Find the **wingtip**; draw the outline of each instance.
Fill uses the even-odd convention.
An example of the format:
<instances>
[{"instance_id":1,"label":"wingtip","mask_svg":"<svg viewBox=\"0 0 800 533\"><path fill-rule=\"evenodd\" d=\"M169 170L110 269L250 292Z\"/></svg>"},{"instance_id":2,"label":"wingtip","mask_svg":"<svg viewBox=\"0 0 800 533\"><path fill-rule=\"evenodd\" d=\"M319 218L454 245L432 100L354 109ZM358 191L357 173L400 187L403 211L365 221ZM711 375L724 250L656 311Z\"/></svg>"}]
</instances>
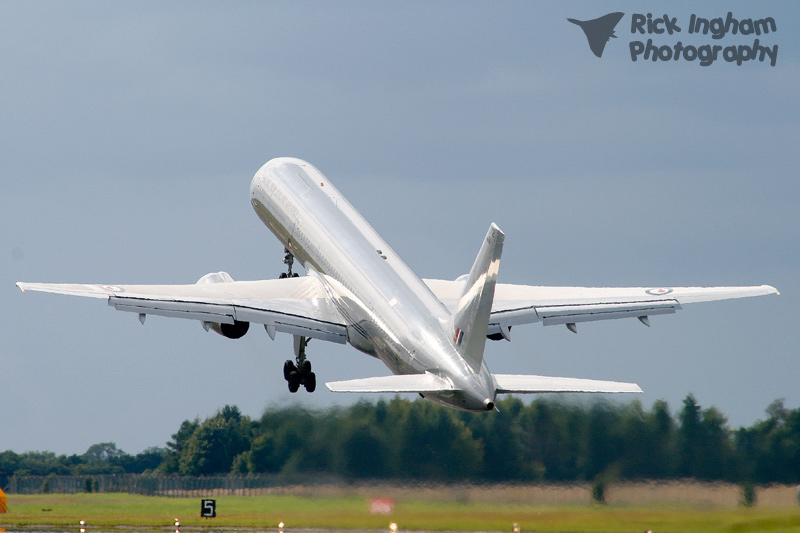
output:
<instances>
[{"instance_id":1,"label":"wingtip","mask_svg":"<svg viewBox=\"0 0 800 533\"><path fill-rule=\"evenodd\" d=\"M773 286L769 285L763 285L756 287L752 288L758 290L760 295L768 295L773 294L780 295L780 291Z\"/></svg>"}]
</instances>

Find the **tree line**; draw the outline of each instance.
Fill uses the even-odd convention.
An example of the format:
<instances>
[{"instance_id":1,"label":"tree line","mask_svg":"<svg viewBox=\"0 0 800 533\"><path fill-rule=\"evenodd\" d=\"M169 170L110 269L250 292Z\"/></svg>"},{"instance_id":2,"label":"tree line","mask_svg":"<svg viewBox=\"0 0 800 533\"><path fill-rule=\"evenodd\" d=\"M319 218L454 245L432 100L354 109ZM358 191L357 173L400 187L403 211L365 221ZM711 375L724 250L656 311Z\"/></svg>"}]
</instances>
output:
<instances>
[{"instance_id":1,"label":"tree line","mask_svg":"<svg viewBox=\"0 0 800 533\"><path fill-rule=\"evenodd\" d=\"M298 407L268 408L258 420L243 415L236 406L226 406L209 418L184 421L164 448L151 448L134 456L117 449L114 443L94 444L85 454L68 456L48 452L0 453L0 484L13 475L156 473L184 475L206 475L230 473L273 473L282 474L325 473L348 479L386 479L425 481L509 482L619 480L663 480L684 478L745 483L800 483L800 409L787 409L781 399L767 407L766 418L747 428L729 429L726 418L714 407L703 409L691 394L684 399L680 411L673 417L666 402L656 401L648 411L637 401L626 403L576 403L541 397L527 404L512 396L497 402L498 411L482 414L458 412L423 400L412 401L398 397L374 402L362 401L348 407L308 410Z\"/></svg>"}]
</instances>

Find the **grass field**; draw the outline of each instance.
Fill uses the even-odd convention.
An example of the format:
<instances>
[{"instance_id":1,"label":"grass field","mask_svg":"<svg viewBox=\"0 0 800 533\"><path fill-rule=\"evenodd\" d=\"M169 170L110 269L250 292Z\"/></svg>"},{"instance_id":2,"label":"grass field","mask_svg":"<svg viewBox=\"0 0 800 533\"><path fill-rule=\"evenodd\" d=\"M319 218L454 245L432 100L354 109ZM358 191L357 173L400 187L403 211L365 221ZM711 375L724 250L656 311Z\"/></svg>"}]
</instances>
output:
<instances>
[{"instance_id":1,"label":"grass field","mask_svg":"<svg viewBox=\"0 0 800 533\"><path fill-rule=\"evenodd\" d=\"M291 489L278 493L248 496L224 495L177 498L115 494L39 495L8 495L9 513L0 516L0 526L8 529L46 525L77 528L81 519L86 521L87 529L124 527L157 530L174 529L174 519L179 518L182 530L205 528L218 530L232 528L277 529L278 522L285 522L285 532L300 528L388 530L389 522L396 522L400 530L459 531L510 531L516 522L522 531L557 532L742 532L800 532L800 512L794 487L784 487L781 492L795 496L784 504L774 494L763 501L764 489L759 492L761 505L746 508L737 505L736 492L732 486L700 486L685 484L640 484L621 487L609 491L609 505L590 504L585 497L587 487L444 487L419 489L382 487ZM392 515L371 515L368 504L370 497L390 497L396 502ZM207 519L200 518L200 497L214 497L217 501L217 518ZM682 499L668 503L663 494L680 495ZM545 498L550 492L550 504Z\"/></svg>"}]
</instances>

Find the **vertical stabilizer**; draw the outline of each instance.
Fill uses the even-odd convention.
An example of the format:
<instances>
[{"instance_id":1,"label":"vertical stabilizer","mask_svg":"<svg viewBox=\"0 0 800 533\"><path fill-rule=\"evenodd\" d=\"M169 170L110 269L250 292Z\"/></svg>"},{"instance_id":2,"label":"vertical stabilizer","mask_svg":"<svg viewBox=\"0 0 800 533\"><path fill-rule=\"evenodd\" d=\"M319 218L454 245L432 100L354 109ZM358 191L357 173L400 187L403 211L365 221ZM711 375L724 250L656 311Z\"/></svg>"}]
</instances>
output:
<instances>
[{"instance_id":1,"label":"vertical stabilizer","mask_svg":"<svg viewBox=\"0 0 800 533\"><path fill-rule=\"evenodd\" d=\"M452 320L453 341L460 354L472 367L477 372L481 367L487 335L489 321L504 239L504 234L496 225L492 223L466 281Z\"/></svg>"}]
</instances>

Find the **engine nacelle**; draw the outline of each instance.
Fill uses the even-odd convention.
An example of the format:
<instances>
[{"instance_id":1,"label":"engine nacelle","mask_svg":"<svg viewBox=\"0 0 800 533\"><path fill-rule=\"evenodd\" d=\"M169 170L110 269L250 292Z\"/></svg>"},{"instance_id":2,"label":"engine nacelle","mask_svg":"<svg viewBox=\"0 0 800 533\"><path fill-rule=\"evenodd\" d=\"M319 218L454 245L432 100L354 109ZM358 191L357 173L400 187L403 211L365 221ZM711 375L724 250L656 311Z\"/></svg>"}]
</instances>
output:
<instances>
[{"instance_id":1,"label":"engine nacelle","mask_svg":"<svg viewBox=\"0 0 800 533\"><path fill-rule=\"evenodd\" d=\"M249 329L250 322L234 321L234 324L229 324L209 322L203 322L204 329L206 327L227 338L234 339L238 339L244 336Z\"/></svg>"},{"instance_id":2,"label":"engine nacelle","mask_svg":"<svg viewBox=\"0 0 800 533\"><path fill-rule=\"evenodd\" d=\"M207 331L210 329L227 338L236 339L243 337L248 331L250 323L246 322L234 321L234 324L227 324L203 321L202 326ZM200 278L196 284L217 283L229 283L235 281L227 272L221 271L207 274Z\"/></svg>"}]
</instances>

